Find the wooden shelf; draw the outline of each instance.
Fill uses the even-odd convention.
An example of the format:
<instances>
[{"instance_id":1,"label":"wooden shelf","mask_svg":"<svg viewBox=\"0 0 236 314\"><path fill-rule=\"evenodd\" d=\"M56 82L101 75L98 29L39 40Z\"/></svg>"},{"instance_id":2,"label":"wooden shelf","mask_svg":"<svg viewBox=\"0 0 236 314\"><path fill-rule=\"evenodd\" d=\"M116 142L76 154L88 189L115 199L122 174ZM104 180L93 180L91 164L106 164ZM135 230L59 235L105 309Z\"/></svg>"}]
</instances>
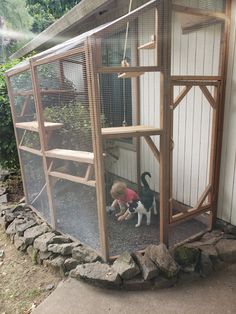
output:
<instances>
[{"instance_id":1,"label":"wooden shelf","mask_svg":"<svg viewBox=\"0 0 236 314\"><path fill-rule=\"evenodd\" d=\"M72 89L68 90L70 89L41 89L40 92L42 94L51 94L70 93L74 93L76 92ZM32 96L34 94L32 89L27 91L19 91L14 93L14 96Z\"/></svg>"},{"instance_id":2,"label":"wooden shelf","mask_svg":"<svg viewBox=\"0 0 236 314\"><path fill-rule=\"evenodd\" d=\"M53 149L45 152L46 157L53 158L55 158L65 160L75 161L85 163L93 164L94 162L94 154L91 152L79 151L63 149Z\"/></svg>"},{"instance_id":3,"label":"wooden shelf","mask_svg":"<svg viewBox=\"0 0 236 314\"><path fill-rule=\"evenodd\" d=\"M118 78L135 78L140 76L144 74L146 72L126 72L118 74Z\"/></svg>"},{"instance_id":4,"label":"wooden shelf","mask_svg":"<svg viewBox=\"0 0 236 314\"><path fill-rule=\"evenodd\" d=\"M188 34L188 33L197 31L200 29L213 25L217 24L221 22L223 22L219 19L214 17L204 16L199 16L191 14L185 13L181 13L177 12L177 15L179 20L181 24L183 34Z\"/></svg>"},{"instance_id":5,"label":"wooden shelf","mask_svg":"<svg viewBox=\"0 0 236 314\"><path fill-rule=\"evenodd\" d=\"M41 151L34 148L29 147L25 146L21 146L23 145L19 146L19 148L21 151L25 151L39 156L42 156L42 152Z\"/></svg>"},{"instance_id":6,"label":"wooden shelf","mask_svg":"<svg viewBox=\"0 0 236 314\"><path fill-rule=\"evenodd\" d=\"M159 135L163 132L158 128L157 128L141 125L138 125L134 126L119 127L107 128L102 128L102 136L105 138L122 138L137 137L155 135Z\"/></svg>"},{"instance_id":7,"label":"wooden shelf","mask_svg":"<svg viewBox=\"0 0 236 314\"><path fill-rule=\"evenodd\" d=\"M15 124L16 128L28 130L33 132L37 132L39 131L38 126L38 122L36 121L32 121L28 122L23 122L17 123ZM47 131L49 131L59 129L63 126L63 123L45 122L44 121L44 126Z\"/></svg>"},{"instance_id":8,"label":"wooden shelf","mask_svg":"<svg viewBox=\"0 0 236 314\"><path fill-rule=\"evenodd\" d=\"M139 50L144 49L155 49L155 41L151 41L149 42L148 42L144 44L139 46L138 48Z\"/></svg>"},{"instance_id":9,"label":"wooden shelf","mask_svg":"<svg viewBox=\"0 0 236 314\"><path fill-rule=\"evenodd\" d=\"M90 186L95 186L95 181L93 180L88 180L88 181L84 178L79 177L72 175L67 174L60 172L55 171L51 171L47 173L49 174L47 175L54 177L67 180L78 183L84 184Z\"/></svg>"}]
</instances>

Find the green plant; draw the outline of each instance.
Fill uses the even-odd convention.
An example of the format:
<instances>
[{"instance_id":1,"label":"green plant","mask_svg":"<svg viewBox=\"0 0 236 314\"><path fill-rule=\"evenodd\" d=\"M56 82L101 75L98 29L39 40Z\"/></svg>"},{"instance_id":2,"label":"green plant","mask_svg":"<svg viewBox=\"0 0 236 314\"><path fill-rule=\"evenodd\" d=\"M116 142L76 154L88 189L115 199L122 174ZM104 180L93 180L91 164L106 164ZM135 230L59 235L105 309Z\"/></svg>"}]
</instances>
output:
<instances>
[{"instance_id":1,"label":"green plant","mask_svg":"<svg viewBox=\"0 0 236 314\"><path fill-rule=\"evenodd\" d=\"M44 117L46 121L63 123L63 127L58 132L58 139L60 142L60 146L67 148L81 150L85 149L90 150L92 145L91 138L91 124L89 110L88 106L86 106L79 102L75 102L77 103L58 106L49 107L45 108L44 113ZM53 143L54 147L58 143ZM104 120L103 116L101 120Z\"/></svg>"},{"instance_id":2,"label":"green plant","mask_svg":"<svg viewBox=\"0 0 236 314\"><path fill-rule=\"evenodd\" d=\"M18 63L19 63L19 60L13 60L15 61L10 61L5 64L0 64L0 165L5 169L19 169L19 163L17 151L15 138L13 126L7 89L5 77L5 71L9 69Z\"/></svg>"}]
</instances>

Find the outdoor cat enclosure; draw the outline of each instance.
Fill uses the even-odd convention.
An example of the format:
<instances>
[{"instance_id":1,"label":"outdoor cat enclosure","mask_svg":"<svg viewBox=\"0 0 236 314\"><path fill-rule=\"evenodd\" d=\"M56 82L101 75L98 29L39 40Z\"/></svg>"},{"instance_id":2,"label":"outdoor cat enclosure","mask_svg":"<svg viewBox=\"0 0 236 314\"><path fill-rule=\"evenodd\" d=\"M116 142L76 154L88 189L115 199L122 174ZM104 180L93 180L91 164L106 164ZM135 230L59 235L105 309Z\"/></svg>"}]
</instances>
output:
<instances>
[{"instance_id":1,"label":"outdoor cat enclosure","mask_svg":"<svg viewBox=\"0 0 236 314\"><path fill-rule=\"evenodd\" d=\"M230 1L206 1L210 7L201 7L197 1L190 6L179 5L177 1L152 0L115 21L99 27L39 54L19 64L7 72L8 87L26 198L27 203L55 228L76 238L99 252L104 259L119 254L126 249L142 249L148 244L160 242L168 243L174 228L204 213L209 213L209 229L214 224L216 213L225 82L230 10ZM109 192L112 182L121 177L135 189L140 190L140 176L143 171L149 171L152 175L150 186L160 198L160 214L158 218L153 216L151 226L146 226L145 221L136 229L134 219L120 224L106 212L106 208L112 201ZM200 230L192 224L189 236Z\"/></svg>"}]
</instances>

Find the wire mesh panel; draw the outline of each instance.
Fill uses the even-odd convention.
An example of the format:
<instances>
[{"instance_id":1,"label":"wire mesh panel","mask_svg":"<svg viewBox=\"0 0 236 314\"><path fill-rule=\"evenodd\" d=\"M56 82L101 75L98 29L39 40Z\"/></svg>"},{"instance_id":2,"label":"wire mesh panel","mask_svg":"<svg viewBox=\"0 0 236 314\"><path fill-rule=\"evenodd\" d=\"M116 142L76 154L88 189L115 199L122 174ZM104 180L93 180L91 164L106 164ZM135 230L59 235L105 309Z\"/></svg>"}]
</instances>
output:
<instances>
[{"instance_id":1,"label":"wire mesh panel","mask_svg":"<svg viewBox=\"0 0 236 314\"><path fill-rule=\"evenodd\" d=\"M24 179L27 197L29 204L32 205L49 224L51 223L50 211L49 208L47 192L46 185L45 176L43 168L42 157L24 151L20 151L20 155L23 171Z\"/></svg>"},{"instance_id":2,"label":"wire mesh panel","mask_svg":"<svg viewBox=\"0 0 236 314\"><path fill-rule=\"evenodd\" d=\"M121 218L126 212L126 201L122 201L121 198L117 197L118 203L114 204L116 197L112 194L114 189L115 185L120 184L124 185L125 183L127 193L135 195L137 192L137 197L139 200L138 185L122 177L120 177L115 174L110 172L106 169L105 179L106 183L106 194L107 216L107 234L109 242L109 252L112 257L125 251L133 252L137 250L141 250L150 244L159 244L159 212L158 197L155 208L149 209L151 213L150 223L147 216L144 212L139 226L138 227L139 217L139 213L133 213L126 218ZM126 199L132 204L132 199ZM128 164L132 159L127 161Z\"/></svg>"},{"instance_id":3,"label":"wire mesh panel","mask_svg":"<svg viewBox=\"0 0 236 314\"><path fill-rule=\"evenodd\" d=\"M64 233L69 234L83 243L100 252L100 242L98 226L98 221L96 192L95 188L84 184L76 183L66 180L53 178L52 183L52 189L54 204L56 211L56 221L57 229Z\"/></svg>"},{"instance_id":4,"label":"wire mesh panel","mask_svg":"<svg viewBox=\"0 0 236 314\"><path fill-rule=\"evenodd\" d=\"M102 66L114 67L121 66L125 67L148 66L153 66L157 65L156 50L157 44L156 46L155 10L145 10L145 12L141 12L137 18L132 18L130 22L114 25L111 30L107 30L96 35L97 41L97 45L101 50L101 59L100 61ZM145 53L149 57L145 59L143 58L139 63L139 56ZM120 76L124 75L122 72ZM152 62L149 62L151 58Z\"/></svg>"},{"instance_id":5,"label":"wire mesh panel","mask_svg":"<svg viewBox=\"0 0 236 314\"><path fill-rule=\"evenodd\" d=\"M34 98L33 94L32 85L31 75L30 71L25 71L11 77L10 80L13 96L13 102L14 100L13 106L16 122L20 123L22 122L26 122L35 121L36 119L36 112Z\"/></svg>"},{"instance_id":6,"label":"wire mesh panel","mask_svg":"<svg viewBox=\"0 0 236 314\"><path fill-rule=\"evenodd\" d=\"M46 135L44 140L46 149L45 153L52 192L52 199L56 215L55 219L57 227L64 232L72 235L97 250L99 249L99 237L95 183L94 160L89 102L88 97L87 72L86 67L85 55L82 51L81 53L63 58L55 61L37 66L37 73L38 87L40 95L40 108L44 122L44 128Z\"/></svg>"},{"instance_id":7,"label":"wire mesh panel","mask_svg":"<svg viewBox=\"0 0 236 314\"><path fill-rule=\"evenodd\" d=\"M190 7L191 8L195 8L200 9L213 11L224 12L225 8L225 0L173 0L173 3L179 5L185 5Z\"/></svg>"}]
</instances>

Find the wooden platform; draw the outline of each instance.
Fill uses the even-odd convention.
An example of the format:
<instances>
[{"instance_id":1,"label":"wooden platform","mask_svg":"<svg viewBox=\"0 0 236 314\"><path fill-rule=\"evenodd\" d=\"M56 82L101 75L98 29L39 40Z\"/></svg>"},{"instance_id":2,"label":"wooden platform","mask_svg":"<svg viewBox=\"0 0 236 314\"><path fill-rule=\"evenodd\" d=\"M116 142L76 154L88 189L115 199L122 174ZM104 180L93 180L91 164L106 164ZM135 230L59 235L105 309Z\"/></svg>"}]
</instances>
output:
<instances>
[{"instance_id":1,"label":"wooden platform","mask_svg":"<svg viewBox=\"0 0 236 314\"><path fill-rule=\"evenodd\" d=\"M38 122L36 121L31 121L29 122L23 122L17 123L15 124L16 128L18 128L31 131L34 132L38 132L39 130L38 126ZM44 121L44 126L47 131L49 131L59 129L62 127L63 127L63 123L45 122Z\"/></svg>"},{"instance_id":2,"label":"wooden platform","mask_svg":"<svg viewBox=\"0 0 236 314\"><path fill-rule=\"evenodd\" d=\"M94 154L91 152L79 151L63 149L51 149L53 150L45 151L45 153L46 157L53 158L55 158L65 160L75 161L85 163L93 164L94 162Z\"/></svg>"},{"instance_id":3,"label":"wooden platform","mask_svg":"<svg viewBox=\"0 0 236 314\"><path fill-rule=\"evenodd\" d=\"M118 78L135 78L140 76L144 74L146 72L126 72L118 74Z\"/></svg>"},{"instance_id":4,"label":"wooden platform","mask_svg":"<svg viewBox=\"0 0 236 314\"><path fill-rule=\"evenodd\" d=\"M141 125L137 125L133 126L119 127L106 128L102 128L102 134L103 138L122 138L137 137L155 135L160 135L162 132L163 131L158 128L157 128Z\"/></svg>"},{"instance_id":5,"label":"wooden platform","mask_svg":"<svg viewBox=\"0 0 236 314\"><path fill-rule=\"evenodd\" d=\"M138 48L139 50L144 49L154 49L155 47L155 41L152 41L148 42L144 44L139 46Z\"/></svg>"}]
</instances>

